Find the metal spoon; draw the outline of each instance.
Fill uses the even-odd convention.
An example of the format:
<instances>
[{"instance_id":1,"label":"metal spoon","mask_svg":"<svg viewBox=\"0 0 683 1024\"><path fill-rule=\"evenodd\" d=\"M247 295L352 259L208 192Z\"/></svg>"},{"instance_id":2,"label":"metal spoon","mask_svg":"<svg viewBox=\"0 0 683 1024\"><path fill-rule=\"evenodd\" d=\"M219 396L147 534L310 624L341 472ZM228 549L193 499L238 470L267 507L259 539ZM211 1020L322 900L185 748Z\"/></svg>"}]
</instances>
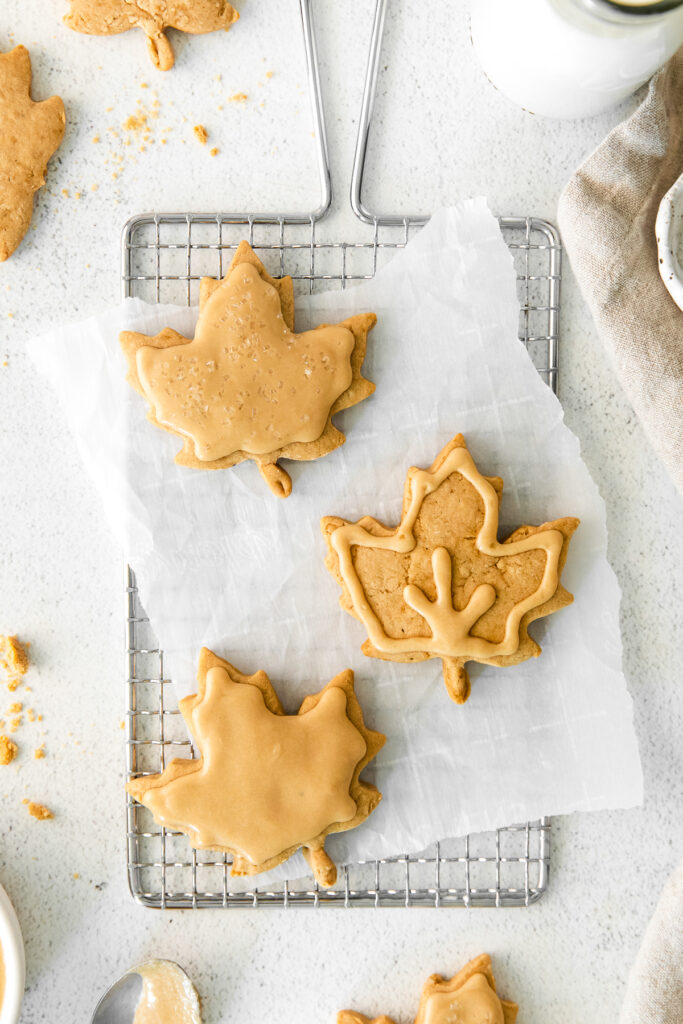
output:
<instances>
[{"instance_id":1,"label":"metal spoon","mask_svg":"<svg viewBox=\"0 0 683 1024\"><path fill-rule=\"evenodd\" d=\"M140 972L146 967L164 965L181 974L188 993L192 993L196 1000L198 1009L198 998L192 982L179 965L171 961L155 960L146 962L130 969L111 986L99 1001L92 1017L91 1024L133 1024L143 988L143 978Z\"/></svg>"}]
</instances>

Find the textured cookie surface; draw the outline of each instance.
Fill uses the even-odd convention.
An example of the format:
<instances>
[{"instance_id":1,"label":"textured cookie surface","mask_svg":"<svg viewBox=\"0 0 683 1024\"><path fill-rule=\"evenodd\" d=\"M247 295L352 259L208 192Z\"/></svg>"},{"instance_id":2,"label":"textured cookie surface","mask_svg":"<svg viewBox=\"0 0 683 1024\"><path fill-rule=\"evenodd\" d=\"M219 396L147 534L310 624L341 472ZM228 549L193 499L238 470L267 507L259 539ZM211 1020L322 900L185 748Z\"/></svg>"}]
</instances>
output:
<instances>
[{"instance_id":1,"label":"textured cookie surface","mask_svg":"<svg viewBox=\"0 0 683 1024\"><path fill-rule=\"evenodd\" d=\"M194 848L220 850L233 854L233 875L252 875L274 867L302 847L317 880L326 887L335 883L337 870L323 848L326 835L357 827L374 809L382 797L375 787L359 780L360 773L385 742L383 736L366 728L353 686L353 674L349 669L333 679L322 691L304 700L297 716L286 716L264 671L248 677L204 648L200 658L197 695L180 701L180 709L202 756L192 760L174 760L162 774L141 777L128 783L127 791L151 810L157 823L185 832Z\"/></svg>"},{"instance_id":2,"label":"textured cookie surface","mask_svg":"<svg viewBox=\"0 0 683 1024\"><path fill-rule=\"evenodd\" d=\"M516 664L541 652L527 632L529 623L570 603L573 597L560 584L560 574L566 558L568 542L579 521L568 517L535 527L523 525L502 543L497 540L501 479L481 476L460 434L445 447L428 471L412 468L407 475L401 523L392 529L367 516L354 523L334 517L323 518L322 527L329 551L326 564L342 586L341 606L363 622L369 635L362 651L373 657L406 662L442 658L446 685L452 698L460 704L469 697L470 685L465 663L471 660L500 666Z\"/></svg>"},{"instance_id":3,"label":"textured cookie surface","mask_svg":"<svg viewBox=\"0 0 683 1024\"><path fill-rule=\"evenodd\" d=\"M47 163L62 141L65 128L65 114L62 100L55 96L41 102L31 100L31 64L28 50L20 45L10 51L0 55L0 261L4 261L15 251L27 232L31 221L34 194L45 182Z\"/></svg>"},{"instance_id":4,"label":"textured cookie surface","mask_svg":"<svg viewBox=\"0 0 683 1024\"><path fill-rule=\"evenodd\" d=\"M200 310L194 339L190 340L169 329L154 337L124 331L119 338L129 366L128 381L148 400L150 421L184 438L184 447L175 460L182 465L207 469L228 468L246 459L255 460L268 484L279 497L291 492L291 479L277 463L279 457L310 461L342 445L345 436L332 425L332 415L366 398L375 387L360 375L369 332L376 320L374 314L360 314L335 325L323 325L300 334L294 333L294 304L291 278L272 279L247 242L242 242L223 281L201 279Z\"/></svg>"},{"instance_id":5,"label":"textured cookie surface","mask_svg":"<svg viewBox=\"0 0 683 1024\"><path fill-rule=\"evenodd\" d=\"M222 0L166 0L69 0L70 9L64 20L68 27L81 33L97 35L114 35L138 26L145 32L150 56L155 66L162 70L169 70L174 64L174 52L164 30L170 27L187 33L200 34L223 29L228 30L239 17L237 10Z\"/></svg>"},{"instance_id":6,"label":"textured cookie surface","mask_svg":"<svg viewBox=\"0 0 683 1024\"><path fill-rule=\"evenodd\" d=\"M515 1024L519 1007L513 1002L502 999L498 996L490 958L487 954L482 954L471 961L451 979L445 979L439 975L433 975L425 984L414 1024ZM337 1024L395 1024L387 1015L371 1019L355 1011L345 1010L338 1013Z\"/></svg>"}]
</instances>

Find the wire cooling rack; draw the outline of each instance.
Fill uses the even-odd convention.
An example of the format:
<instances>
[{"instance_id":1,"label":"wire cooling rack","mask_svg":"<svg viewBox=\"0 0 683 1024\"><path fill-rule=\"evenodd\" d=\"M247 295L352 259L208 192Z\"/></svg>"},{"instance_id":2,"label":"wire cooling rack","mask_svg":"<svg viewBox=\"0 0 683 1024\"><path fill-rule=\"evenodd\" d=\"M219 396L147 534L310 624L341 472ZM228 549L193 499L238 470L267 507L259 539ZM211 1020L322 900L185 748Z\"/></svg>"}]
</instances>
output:
<instances>
[{"instance_id":1,"label":"wire cooling rack","mask_svg":"<svg viewBox=\"0 0 683 1024\"><path fill-rule=\"evenodd\" d=\"M310 878L252 887L247 892L231 889L230 856L208 851L194 851L183 834L157 826L148 810L127 797L127 851L129 886L136 902L158 909L214 907L300 906L449 907L522 907L538 901L548 886L551 823L545 819L433 844L426 851L341 867L335 889L322 889ZM427 218L373 215L362 204L362 183L387 0L377 2L352 181L352 207L365 226L359 242L333 241L323 238L320 226L331 202L330 173L314 35L309 0L299 0L321 186L321 202L315 211L305 214L147 214L129 220L122 235L122 294L155 303L197 304L200 278L224 276L239 242L246 237L273 276L291 275L296 294L312 293L372 278L399 248L403 248ZM127 567L125 582L127 706L126 743L128 777L160 772L173 757L197 755L188 736L156 638L140 602L133 572ZM557 387L561 245L554 226L532 217L501 218L501 228L516 267L520 307L519 335L539 373L554 391Z\"/></svg>"},{"instance_id":2,"label":"wire cooling rack","mask_svg":"<svg viewBox=\"0 0 683 1024\"><path fill-rule=\"evenodd\" d=\"M157 826L147 809L127 798L128 871L131 890L138 903L157 908L284 906L526 906L538 900L548 885L550 823L547 819L468 837L438 842L422 853L344 867L334 890L320 889L311 879L237 892L231 890L230 856L191 850L186 836ZM302 226L277 218L189 215L146 215L129 222L124 235L124 293L154 302L196 303L201 276L223 276L240 241L246 237L273 276L291 275L299 295L367 279L408 241L416 227L408 219L400 226L373 225L370 240L355 243L319 241L317 221ZM164 660L138 597L133 574L128 570L126 592L128 714L127 719L127 768L129 777L162 770L171 757L195 755L164 669ZM554 296L558 282L552 265L560 246L552 226L532 218L503 219L500 223L516 264L521 306L519 333L541 375L554 387L557 381L558 308Z\"/></svg>"}]
</instances>

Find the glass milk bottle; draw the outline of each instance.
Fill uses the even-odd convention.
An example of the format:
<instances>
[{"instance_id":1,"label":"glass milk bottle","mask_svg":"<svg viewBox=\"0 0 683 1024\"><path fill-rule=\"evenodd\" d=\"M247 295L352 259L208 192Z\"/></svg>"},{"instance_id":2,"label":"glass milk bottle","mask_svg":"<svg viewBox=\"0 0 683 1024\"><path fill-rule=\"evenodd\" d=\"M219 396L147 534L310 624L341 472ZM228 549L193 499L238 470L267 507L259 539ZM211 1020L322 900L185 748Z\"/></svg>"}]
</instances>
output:
<instances>
[{"instance_id":1,"label":"glass milk bottle","mask_svg":"<svg viewBox=\"0 0 683 1024\"><path fill-rule=\"evenodd\" d=\"M631 94L668 60L683 43L683 0L491 0L472 0L471 32L474 49L490 81L508 97L531 112L555 118L579 118L593 115L616 105Z\"/></svg>"}]
</instances>

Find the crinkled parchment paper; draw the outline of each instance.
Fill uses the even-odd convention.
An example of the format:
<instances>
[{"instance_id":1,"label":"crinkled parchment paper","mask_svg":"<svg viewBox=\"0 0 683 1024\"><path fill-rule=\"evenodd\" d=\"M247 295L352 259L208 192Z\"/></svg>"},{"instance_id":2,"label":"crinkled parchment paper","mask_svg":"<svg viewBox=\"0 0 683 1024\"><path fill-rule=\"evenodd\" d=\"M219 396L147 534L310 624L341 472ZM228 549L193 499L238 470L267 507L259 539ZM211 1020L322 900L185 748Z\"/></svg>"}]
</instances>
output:
<instances>
[{"instance_id":1,"label":"crinkled parchment paper","mask_svg":"<svg viewBox=\"0 0 683 1024\"><path fill-rule=\"evenodd\" d=\"M470 200L441 212L369 283L297 300L298 329L372 309L380 320L370 336L364 373L378 385L374 396L336 418L347 444L317 462L285 464L294 482L291 498L275 499L251 462L227 471L203 472L176 466L173 457L182 441L146 421L146 402L128 386L116 335L123 327L153 334L167 325L191 336L197 311L148 305L136 300L83 323L56 330L30 344L31 357L58 394L86 466L102 497L104 509L131 565L179 695L193 693L197 650L204 644L245 671L267 670L288 712L345 667L353 667L367 722L388 735L387 745L365 773L385 794L381 806L360 829L328 840L332 857L352 861L422 849L434 840L547 815L634 805L642 799L642 780L630 699L621 667L618 584L606 558L605 509L557 400L540 378L517 337L518 305L511 256L483 200ZM338 607L339 587L324 567L325 547L318 520L328 513L354 519L368 513L391 525L399 519L406 470L412 465L426 467L454 434L463 432L481 472L505 479L500 538L519 525L575 514L583 521L572 541L563 580L576 603L530 628L544 650L540 658L506 669L471 665L472 697L460 708L447 698L438 660L412 665L369 660L360 651L365 629Z\"/></svg>"}]
</instances>

